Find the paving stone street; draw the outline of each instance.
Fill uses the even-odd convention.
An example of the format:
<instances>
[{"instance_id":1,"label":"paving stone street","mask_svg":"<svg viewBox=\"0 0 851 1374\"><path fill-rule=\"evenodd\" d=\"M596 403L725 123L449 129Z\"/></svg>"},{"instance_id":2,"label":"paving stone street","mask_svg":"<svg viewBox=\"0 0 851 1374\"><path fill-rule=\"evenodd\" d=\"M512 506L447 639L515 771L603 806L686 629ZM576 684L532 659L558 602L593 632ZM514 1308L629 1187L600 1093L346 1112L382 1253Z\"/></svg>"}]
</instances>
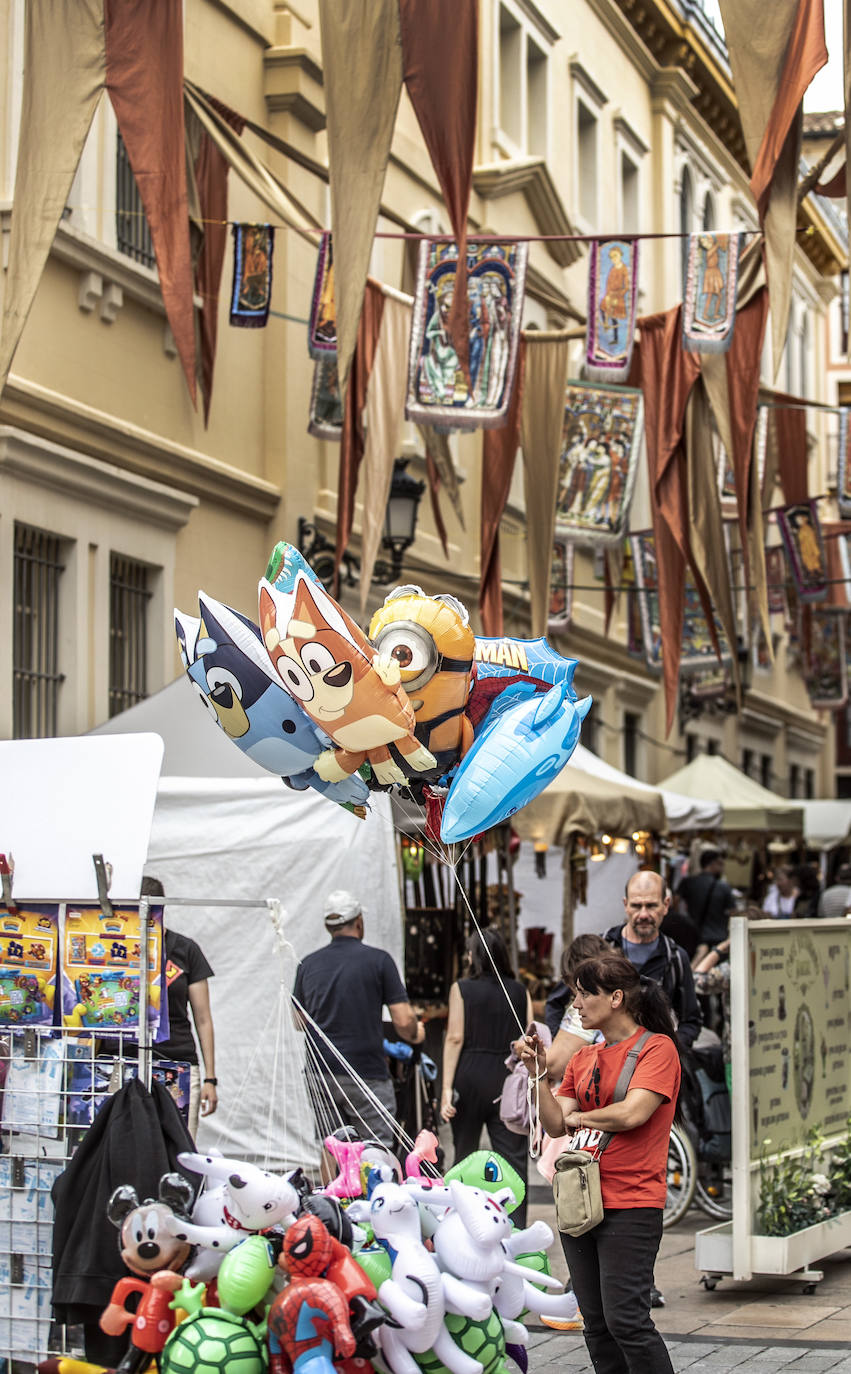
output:
<instances>
[{"instance_id":1,"label":"paving stone street","mask_svg":"<svg viewBox=\"0 0 851 1374\"><path fill-rule=\"evenodd\" d=\"M745 1284L722 1278L714 1291L706 1291L694 1266L694 1235L713 1222L694 1206L678 1226L664 1234L655 1273L656 1283L665 1296L665 1307L653 1311L654 1321L666 1339L674 1370L698 1374L735 1369L736 1374L767 1374L771 1371L788 1370L800 1374L851 1374L851 1251L841 1251L813 1265L824 1274L810 1295L799 1280L758 1277ZM530 1324L529 1374L544 1374L549 1371L593 1371L581 1332L558 1333ZM540 1218L553 1224L550 1190L532 1186L528 1220ZM553 1271L564 1279L566 1273L557 1242L550 1253Z\"/></svg>"}]
</instances>

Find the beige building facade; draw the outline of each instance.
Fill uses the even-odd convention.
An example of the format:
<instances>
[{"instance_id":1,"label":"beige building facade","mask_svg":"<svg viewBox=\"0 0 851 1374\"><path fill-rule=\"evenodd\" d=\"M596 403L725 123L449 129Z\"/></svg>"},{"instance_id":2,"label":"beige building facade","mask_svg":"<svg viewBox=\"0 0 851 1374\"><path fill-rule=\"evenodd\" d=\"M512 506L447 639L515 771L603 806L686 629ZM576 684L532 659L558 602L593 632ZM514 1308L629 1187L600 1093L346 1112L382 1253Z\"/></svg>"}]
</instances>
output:
<instances>
[{"instance_id":1,"label":"beige building facade","mask_svg":"<svg viewBox=\"0 0 851 1374\"><path fill-rule=\"evenodd\" d=\"M276 540L297 541L300 518L334 540L339 448L306 433L312 368L305 341L316 249L284 227L276 234L272 315L264 331L227 327L232 253L226 255L219 305L219 341L209 427L189 399L121 156L115 121L106 99L96 115L66 210L0 405L0 738L83 732L178 675L171 606L195 613L199 587L256 619L256 585ZM575 330L570 374L580 376L588 254L570 235L643 234L639 313L668 309L681 298L682 234L703 228L756 229L723 39L697 0L480 0L480 87L470 228L532 238L524 325ZM557 648L578 658L577 689L596 698L584 737L607 760L653 783L700 749L717 749L781 793L833 794L833 719L812 709L781 634L770 671L755 670L741 712L679 720L666 740L660 683L627 648L627 597L621 596L607 634L600 566L589 552L575 549L571 629L552 638ZM321 53L317 0L184 0L185 73L199 86L291 145L300 157L290 158L243 136L321 223L330 223ZM815 401L836 402L827 352L847 257L847 232L812 195L802 205L788 344L775 385ZM464 516L463 527L443 497L451 557L443 555L427 497L421 502L415 542L406 554L402 579L459 595L475 615L478 586L481 435L451 438ZM446 231L449 223L413 110L402 94L378 234ZM20 111L24 0L0 0L6 87L0 107L0 222L5 262ZM520 459L500 532L506 631L529 633L522 467ZM393 288L411 289L414 257L409 238L377 237L370 271ZM826 492L834 467L836 417L810 410L812 493ZM231 172L229 218L265 221L268 213ZM413 477L426 475L415 429L409 425L399 442ZM649 526L649 496L645 477L636 490L632 527ZM347 586L342 599L355 612L360 591ZM388 588L371 586L369 608L379 605ZM350 549L359 553L360 505ZM764 357L763 378L773 385L771 359Z\"/></svg>"}]
</instances>

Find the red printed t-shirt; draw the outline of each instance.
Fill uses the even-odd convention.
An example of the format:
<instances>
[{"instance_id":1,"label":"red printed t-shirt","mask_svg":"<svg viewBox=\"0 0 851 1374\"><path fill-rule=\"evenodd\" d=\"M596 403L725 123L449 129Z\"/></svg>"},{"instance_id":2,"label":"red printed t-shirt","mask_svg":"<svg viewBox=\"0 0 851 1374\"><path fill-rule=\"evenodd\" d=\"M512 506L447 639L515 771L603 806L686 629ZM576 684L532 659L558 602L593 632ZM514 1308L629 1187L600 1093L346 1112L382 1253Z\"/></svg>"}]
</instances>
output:
<instances>
[{"instance_id":1,"label":"red printed t-shirt","mask_svg":"<svg viewBox=\"0 0 851 1374\"><path fill-rule=\"evenodd\" d=\"M654 1034L641 1050L627 1092L639 1087L659 1094L665 1099L643 1125L628 1131L614 1133L600 1160L601 1190L604 1208L664 1207L667 1195L666 1180L669 1136L680 1082L680 1063L676 1048L669 1036ZM576 1099L580 1113L612 1104L616 1085L628 1051L643 1032L640 1028L633 1036L610 1046L602 1043L579 1049L569 1061L557 1096ZM583 1128L564 1140L564 1149L584 1149L594 1153L604 1131L596 1128Z\"/></svg>"}]
</instances>

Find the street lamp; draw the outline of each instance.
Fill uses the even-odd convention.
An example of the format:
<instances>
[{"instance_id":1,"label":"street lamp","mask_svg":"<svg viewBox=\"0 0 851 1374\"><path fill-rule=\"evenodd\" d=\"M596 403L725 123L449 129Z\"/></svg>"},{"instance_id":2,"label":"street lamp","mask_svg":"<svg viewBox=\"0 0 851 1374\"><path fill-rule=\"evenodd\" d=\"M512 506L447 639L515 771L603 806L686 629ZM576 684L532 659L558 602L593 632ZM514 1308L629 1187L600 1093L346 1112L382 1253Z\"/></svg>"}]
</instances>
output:
<instances>
[{"instance_id":1,"label":"street lamp","mask_svg":"<svg viewBox=\"0 0 851 1374\"><path fill-rule=\"evenodd\" d=\"M404 554L414 541L419 503L425 489L425 482L412 478L406 471L408 458L397 458L394 463L393 475L385 514L383 546L391 551L390 577L385 577L378 572L380 567L384 571L386 564L376 564L373 576L375 581L382 582L398 581L401 571Z\"/></svg>"},{"instance_id":2,"label":"street lamp","mask_svg":"<svg viewBox=\"0 0 851 1374\"><path fill-rule=\"evenodd\" d=\"M388 551L389 559L376 560L371 580L381 586L399 581L404 555L415 539L419 503L425 489L425 483L410 476L405 470L410 459L400 456L395 461L384 521L382 548ZM329 588L333 585L335 569L334 546L312 522L299 516L298 529L298 548L325 586ZM356 586L361 564L353 554L343 552L340 573L341 584L349 586Z\"/></svg>"}]
</instances>

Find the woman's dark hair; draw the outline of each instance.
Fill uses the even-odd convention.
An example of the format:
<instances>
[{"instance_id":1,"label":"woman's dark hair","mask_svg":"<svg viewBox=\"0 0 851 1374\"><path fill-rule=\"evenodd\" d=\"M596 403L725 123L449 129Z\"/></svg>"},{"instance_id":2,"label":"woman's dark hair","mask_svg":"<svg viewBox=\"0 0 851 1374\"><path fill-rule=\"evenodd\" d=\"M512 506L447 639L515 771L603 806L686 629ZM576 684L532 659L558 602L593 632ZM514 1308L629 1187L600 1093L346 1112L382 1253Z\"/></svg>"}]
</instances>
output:
<instances>
[{"instance_id":1,"label":"woman's dark hair","mask_svg":"<svg viewBox=\"0 0 851 1374\"><path fill-rule=\"evenodd\" d=\"M670 1002L660 983L652 979L641 976L633 964L620 952L612 950L608 953L585 961L575 969L575 982L584 992L595 994L601 992L610 993L620 989L624 995L624 1008L644 1030L667 1036L673 1043L681 1059ZM678 1100L675 1111L675 1122L681 1120Z\"/></svg>"},{"instance_id":2,"label":"woman's dark hair","mask_svg":"<svg viewBox=\"0 0 851 1374\"><path fill-rule=\"evenodd\" d=\"M652 1032L666 1035L676 1043L675 1027L669 1000L660 983L652 979L642 978L634 965L617 950L584 961L575 969L575 982L587 993L623 991L624 997L624 1009L644 1028Z\"/></svg>"},{"instance_id":3,"label":"woman's dark hair","mask_svg":"<svg viewBox=\"0 0 851 1374\"><path fill-rule=\"evenodd\" d=\"M575 986L575 972L581 963L612 952L612 948L601 935L590 933L579 934L563 951L561 958L561 978L570 987Z\"/></svg>"},{"instance_id":4,"label":"woman's dark hair","mask_svg":"<svg viewBox=\"0 0 851 1374\"><path fill-rule=\"evenodd\" d=\"M469 935L465 945L465 952L470 962L467 976L474 979L483 977L494 976L494 965L500 977L515 977L506 945L499 931L489 927Z\"/></svg>"}]
</instances>

